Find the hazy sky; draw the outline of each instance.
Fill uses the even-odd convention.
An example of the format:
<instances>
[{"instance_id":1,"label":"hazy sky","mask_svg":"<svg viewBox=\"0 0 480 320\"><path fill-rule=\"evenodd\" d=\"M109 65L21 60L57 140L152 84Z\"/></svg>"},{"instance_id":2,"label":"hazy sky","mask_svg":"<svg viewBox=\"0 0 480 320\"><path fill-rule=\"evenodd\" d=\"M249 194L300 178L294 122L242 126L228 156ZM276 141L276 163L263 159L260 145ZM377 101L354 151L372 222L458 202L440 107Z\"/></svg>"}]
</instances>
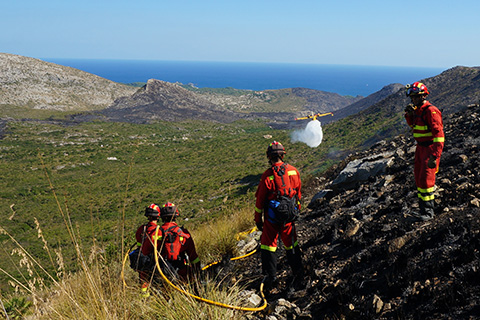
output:
<instances>
[{"instance_id":1,"label":"hazy sky","mask_svg":"<svg viewBox=\"0 0 480 320\"><path fill-rule=\"evenodd\" d=\"M268 62L398 66L416 66L449 68L457 65L480 66L480 0L433 0L411 1L337 0L333 1L233 0L75 0L0 0L0 51L37 58L72 58L217 61Z\"/></svg>"}]
</instances>

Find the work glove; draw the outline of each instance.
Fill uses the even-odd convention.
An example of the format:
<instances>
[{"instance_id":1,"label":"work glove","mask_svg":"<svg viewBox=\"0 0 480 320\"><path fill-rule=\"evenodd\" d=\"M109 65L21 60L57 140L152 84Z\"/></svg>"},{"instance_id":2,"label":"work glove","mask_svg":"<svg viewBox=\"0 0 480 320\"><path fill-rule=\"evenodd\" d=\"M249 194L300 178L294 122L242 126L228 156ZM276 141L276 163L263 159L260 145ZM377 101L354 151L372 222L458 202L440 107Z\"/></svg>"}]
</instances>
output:
<instances>
[{"instance_id":1,"label":"work glove","mask_svg":"<svg viewBox=\"0 0 480 320\"><path fill-rule=\"evenodd\" d=\"M430 169L436 168L437 164L436 159L434 156L430 156L430 158L428 160L427 164L428 168L432 168Z\"/></svg>"},{"instance_id":2,"label":"work glove","mask_svg":"<svg viewBox=\"0 0 480 320\"><path fill-rule=\"evenodd\" d=\"M259 231L263 231L263 223L261 220L260 222L256 222L256 226Z\"/></svg>"},{"instance_id":3,"label":"work glove","mask_svg":"<svg viewBox=\"0 0 480 320\"><path fill-rule=\"evenodd\" d=\"M417 107L413 104L408 104L405 108L405 112L408 113L413 113L414 111Z\"/></svg>"}]
</instances>

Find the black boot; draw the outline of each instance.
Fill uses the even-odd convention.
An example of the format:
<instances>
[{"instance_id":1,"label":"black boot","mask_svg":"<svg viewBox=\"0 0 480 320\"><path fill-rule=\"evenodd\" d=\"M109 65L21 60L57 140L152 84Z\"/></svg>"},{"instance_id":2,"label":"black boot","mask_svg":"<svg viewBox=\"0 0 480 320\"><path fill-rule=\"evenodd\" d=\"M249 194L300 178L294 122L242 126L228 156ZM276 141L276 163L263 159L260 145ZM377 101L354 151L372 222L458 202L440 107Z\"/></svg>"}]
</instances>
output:
<instances>
[{"instance_id":1,"label":"black boot","mask_svg":"<svg viewBox=\"0 0 480 320\"><path fill-rule=\"evenodd\" d=\"M287 250L287 260L292 270L293 277L292 286L294 290L300 290L305 289L306 283L303 264L302 259L302 255L299 247L297 246L291 250Z\"/></svg>"},{"instance_id":2,"label":"black boot","mask_svg":"<svg viewBox=\"0 0 480 320\"><path fill-rule=\"evenodd\" d=\"M434 200L424 201L420 199L419 204L420 212L419 219L423 221L427 221L432 219L433 217L434 219Z\"/></svg>"},{"instance_id":3,"label":"black boot","mask_svg":"<svg viewBox=\"0 0 480 320\"><path fill-rule=\"evenodd\" d=\"M262 269L262 273L265 277L263 281L264 285L264 291L267 295L277 284L276 274L277 270L277 259L276 252L271 252L267 250L261 250Z\"/></svg>"}]
</instances>

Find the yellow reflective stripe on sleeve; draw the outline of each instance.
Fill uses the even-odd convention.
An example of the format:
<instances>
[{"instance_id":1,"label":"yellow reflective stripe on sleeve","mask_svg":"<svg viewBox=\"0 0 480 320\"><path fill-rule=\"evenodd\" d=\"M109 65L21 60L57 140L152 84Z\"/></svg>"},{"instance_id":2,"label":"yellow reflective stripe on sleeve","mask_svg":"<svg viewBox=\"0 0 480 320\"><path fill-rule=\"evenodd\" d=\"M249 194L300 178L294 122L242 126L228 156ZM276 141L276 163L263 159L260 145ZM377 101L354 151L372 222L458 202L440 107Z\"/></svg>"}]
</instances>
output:
<instances>
[{"instance_id":1,"label":"yellow reflective stripe on sleeve","mask_svg":"<svg viewBox=\"0 0 480 320\"><path fill-rule=\"evenodd\" d=\"M272 175L273 176L269 176L268 179L270 180L274 180L274 176Z\"/></svg>"},{"instance_id":2,"label":"yellow reflective stripe on sleeve","mask_svg":"<svg viewBox=\"0 0 480 320\"><path fill-rule=\"evenodd\" d=\"M433 194L426 196L421 196L423 195L419 193L418 195L418 199L419 198L424 201L430 201L435 199L433 198L435 198Z\"/></svg>"},{"instance_id":3,"label":"yellow reflective stripe on sleeve","mask_svg":"<svg viewBox=\"0 0 480 320\"><path fill-rule=\"evenodd\" d=\"M427 133L415 133L412 135L416 138L425 137L430 137L434 135L430 132Z\"/></svg>"},{"instance_id":4,"label":"yellow reflective stripe on sleeve","mask_svg":"<svg viewBox=\"0 0 480 320\"><path fill-rule=\"evenodd\" d=\"M445 138L443 137L437 137L433 139L433 142L444 142L445 140Z\"/></svg>"},{"instance_id":5,"label":"yellow reflective stripe on sleeve","mask_svg":"<svg viewBox=\"0 0 480 320\"><path fill-rule=\"evenodd\" d=\"M435 187L431 187L429 188L424 189L422 188L417 188L417 190L421 193L431 193L435 191Z\"/></svg>"},{"instance_id":6,"label":"yellow reflective stripe on sleeve","mask_svg":"<svg viewBox=\"0 0 480 320\"><path fill-rule=\"evenodd\" d=\"M276 252L277 248L278 247L272 247L265 245L261 245L261 247L259 247L263 250L266 250L272 252Z\"/></svg>"},{"instance_id":7,"label":"yellow reflective stripe on sleeve","mask_svg":"<svg viewBox=\"0 0 480 320\"><path fill-rule=\"evenodd\" d=\"M292 250L294 247L298 246L298 241L294 241L296 242L291 246L287 247L285 245L285 249L288 250Z\"/></svg>"},{"instance_id":8,"label":"yellow reflective stripe on sleeve","mask_svg":"<svg viewBox=\"0 0 480 320\"><path fill-rule=\"evenodd\" d=\"M417 125L413 126L414 130L428 130L428 126L422 126Z\"/></svg>"},{"instance_id":9,"label":"yellow reflective stripe on sleeve","mask_svg":"<svg viewBox=\"0 0 480 320\"><path fill-rule=\"evenodd\" d=\"M297 172L295 170L291 170L287 172L288 174L288 176L295 175L297 175Z\"/></svg>"},{"instance_id":10,"label":"yellow reflective stripe on sleeve","mask_svg":"<svg viewBox=\"0 0 480 320\"><path fill-rule=\"evenodd\" d=\"M255 207L255 211L258 213L262 213L262 209L258 209L260 208Z\"/></svg>"},{"instance_id":11,"label":"yellow reflective stripe on sleeve","mask_svg":"<svg viewBox=\"0 0 480 320\"><path fill-rule=\"evenodd\" d=\"M198 256L194 261L191 262L191 264L195 264L200 262L200 260Z\"/></svg>"}]
</instances>

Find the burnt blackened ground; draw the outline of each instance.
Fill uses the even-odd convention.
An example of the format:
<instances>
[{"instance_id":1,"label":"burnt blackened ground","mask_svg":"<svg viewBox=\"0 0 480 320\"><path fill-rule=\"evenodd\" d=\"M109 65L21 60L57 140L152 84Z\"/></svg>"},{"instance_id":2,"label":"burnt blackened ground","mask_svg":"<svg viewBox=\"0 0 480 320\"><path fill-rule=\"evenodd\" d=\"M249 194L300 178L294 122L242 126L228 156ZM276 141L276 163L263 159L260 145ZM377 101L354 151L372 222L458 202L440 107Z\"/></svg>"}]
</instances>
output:
<instances>
[{"instance_id":1,"label":"burnt blackened ground","mask_svg":"<svg viewBox=\"0 0 480 320\"><path fill-rule=\"evenodd\" d=\"M394 164L383 175L374 177L350 190L332 192L310 204L297 224L307 272L308 288L292 295L285 290L269 299L284 298L296 304L302 313L284 314L287 319L480 319L480 174L480 108L477 106L444 118L446 141L437 177L436 206L436 218L426 222L413 222L410 212L418 210L415 185L413 175L414 142L410 135L400 136L388 143L378 143L366 152L353 155L342 164L318 178L304 189L307 198L324 189L329 189L329 184L349 160L387 151L395 152ZM286 286L290 272L283 254L279 261L280 286ZM260 268L256 267L252 272L257 274Z\"/></svg>"}]
</instances>

